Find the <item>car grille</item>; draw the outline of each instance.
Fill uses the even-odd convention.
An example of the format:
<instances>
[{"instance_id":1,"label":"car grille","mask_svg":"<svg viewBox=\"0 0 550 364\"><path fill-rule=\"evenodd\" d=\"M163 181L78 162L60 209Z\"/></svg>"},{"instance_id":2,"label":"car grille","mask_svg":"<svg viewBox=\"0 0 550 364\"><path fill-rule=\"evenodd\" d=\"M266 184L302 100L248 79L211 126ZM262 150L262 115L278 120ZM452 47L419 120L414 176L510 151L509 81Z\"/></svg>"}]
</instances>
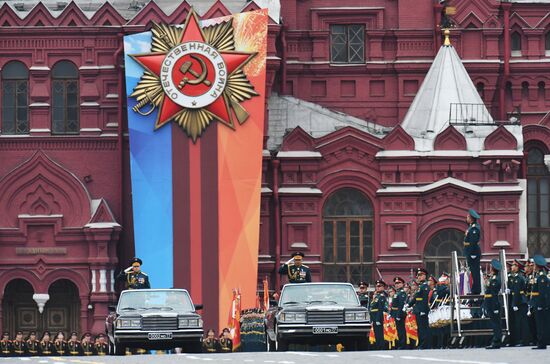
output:
<instances>
[{"instance_id":1,"label":"car grille","mask_svg":"<svg viewBox=\"0 0 550 364\"><path fill-rule=\"evenodd\" d=\"M178 327L178 322L177 317L143 317L142 320L142 330L176 330Z\"/></svg>"},{"instance_id":2,"label":"car grille","mask_svg":"<svg viewBox=\"0 0 550 364\"><path fill-rule=\"evenodd\" d=\"M307 314L307 324L342 324L344 321L344 311L308 311Z\"/></svg>"}]
</instances>

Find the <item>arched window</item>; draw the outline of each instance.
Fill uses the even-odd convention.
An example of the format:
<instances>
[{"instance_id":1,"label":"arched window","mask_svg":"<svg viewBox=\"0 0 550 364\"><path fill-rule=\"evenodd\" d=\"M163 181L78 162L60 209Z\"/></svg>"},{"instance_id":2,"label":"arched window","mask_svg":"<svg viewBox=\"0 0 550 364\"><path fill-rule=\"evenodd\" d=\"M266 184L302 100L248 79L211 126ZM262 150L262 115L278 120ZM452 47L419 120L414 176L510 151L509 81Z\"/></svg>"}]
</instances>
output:
<instances>
[{"instance_id":1,"label":"arched window","mask_svg":"<svg viewBox=\"0 0 550 364\"><path fill-rule=\"evenodd\" d=\"M544 153L538 148L532 148L528 150L527 165L527 206L528 214L527 218L528 228L528 247L530 255L541 254L547 257L550 256L550 173L544 162Z\"/></svg>"},{"instance_id":2,"label":"arched window","mask_svg":"<svg viewBox=\"0 0 550 364\"><path fill-rule=\"evenodd\" d=\"M444 272L450 273L451 267L451 255L452 251L458 251L459 257L463 249L462 243L464 239L464 232L456 229L445 229L438 232L430 239L425 248L424 253L424 264L429 273L437 277Z\"/></svg>"},{"instance_id":3,"label":"arched window","mask_svg":"<svg viewBox=\"0 0 550 364\"><path fill-rule=\"evenodd\" d=\"M372 273L373 263L373 210L371 202L362 192L352 188L343 188L331 195L326 202L323 211L323 281L334 281L349 282L357 284L362 280L371 281L373 277Z\"/></svg>"},{"instance_id":4,"label":"arched window","mask_svg":"<svg viewBox=\"0 0 550 364\"><path fill-rule=\"evenodd\" d=\"M521 92L522 96L522 100L528 100L529 98L529 83L525 81L523 83L522 81L521 88L522 86Z\"/></svg>"},{"instance_id":5,"label":"arched window","mask_svg":"<svg viewBox=\"0 0 550 364\"><path fill-rule=\"evenodd\" d=\"M22 63L17 61L13 61L6 64L2 70L2 134L25 134L29 133L28 111L28 87L29 82L28 68Z\"/></svg>"},{"instance_id":6,"label":"arched window","mask_svg":"<svg viewBox=\"0 0 550 364\"><path fill-rule=\"evenodd\" d=\"M545 50L546 56L549 56L550 54L550 32L547 32L545 36Z\"/></svg>"},{"instance_id":7,"label":"arched window","mask_svg":"<svg viewBox=\"0 0 550 364\"><path fill-rule=\"evenodd\" d=\"M538 84L538 96L537 94L538 100L543 102L546 100L545 91L545 82L541 81Z\"/></svg>"},{"instance_id":8,"label":"arched window","mask_svg":"<svg viewBox=\"0 0 550 364\"><path fill-rule=\"evenodd\" d=\"M522 45L522 41L521 36L518 32L513 32L511 36L511 55L514 56L521 56Z\"/></svg>"},{"instance_id":9,"label":"arched window","mask_svg":"<svg viewBox=\"0 0 550 364\"><path fill-rule=\"evenodd\" d=\"M61 61L56 63L52 70L52 97L53 101L52 110L52 133L59 134L79 134L79 94L78 71L75 65L68 61Z\"/></svg>"}]
</instances>

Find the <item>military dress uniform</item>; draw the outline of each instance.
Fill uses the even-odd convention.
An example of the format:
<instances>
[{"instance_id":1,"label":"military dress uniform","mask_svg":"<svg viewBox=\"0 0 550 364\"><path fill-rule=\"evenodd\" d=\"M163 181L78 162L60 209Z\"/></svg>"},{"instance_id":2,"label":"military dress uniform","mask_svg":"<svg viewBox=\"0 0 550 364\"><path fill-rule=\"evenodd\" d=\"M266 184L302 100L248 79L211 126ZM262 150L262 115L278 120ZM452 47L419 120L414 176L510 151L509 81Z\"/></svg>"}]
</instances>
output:
<instances>
[{"instance_id":1,"label":"military dress uniform","mask_svg":"<svg viewBox=\"0 0 550 364\"><path fill-rule=\"evenodd\" d=\"M413 308L413 314L415 314L418 328L418 347L421 349L431 349L430 338L430 332L428 314L430 309L428 303L429 288L427 282L425 281L419 283L418 291L414 295L411 304ZM424 269L419 269L418 272L423 273L427 275L427 271Z\"/></svg>"},{"instance_id":2,"label":"military dress uniform","mask_svg":"<svg viewBox=\"0 0 550 364\"><path fill-rule=\"evenodd\" d=\"M368 291L365 290L364 292L361 291L357 292L358 297L361 305L362 306L368 309L370 304L370 299ZM359 287L363 286L368 288L368 283L362 281L359 283Z\"/></svg>"},{"instance_id":3,"label":"military dress uniform","mask_svg":"<svg viewBox=\"0 0 550 364\"><path fill-rule=\"evenodd\" d=\"M407 300L407 295L404 289L402 288L397 290L393 299L390 314L391 317L394 318L398 335L398 349L406 349L406 333L405 322L406 314L404 310L404 306ZM394 277L394 283L399 282L405 283L403 279L399 277Z\"/></svg>"},{"instance_id":4,"label":"military dress uniform","mask_svg":"<svg viewBox=\"0 0 550 364\"><path fill-rule=\"evenodd\" d=\"M508 287L510 291L509 302L511 321L511 337L513 341L509 344L519 346L528 344L527 332L528 330L526 316L527 318L527 298L526 294L527 286L527 281L524 275L520 271L508 273ZM514 264L518 264L516 261Z\"/></svg>"},{"instance_id":5,"label":"military dress uniform","mask_svg":"<svg viewBox=\"0 0 550 364\"><path fill-rule=\"evenodd\" d=\"M386 312L388 308L388 303L387 298L385 292L375 292L372 300L370 306L370 318L375 335L375 350L385 350L384 331L384 312ZM379 280L375 283L378 285L382 284L385 288L386 285L385 282Z\"/></svg>"},{"instance_id":6,"label":"military dress uniform","mask_svg":"<svg viewBox=\"0 0 550 364\"><path fill-rule=\"evenodd\" d=\"M96 353L96 355L103 356L105 356L109 354L109 347L107 343L106 342L102 342L98 340L94 345ZM100 334L99 333L98 338L105 338L105 336L104 334Z\"/></svg>"},{"instance_id":7,"label":"military dress uniform","mask_svg":"<svg viewBox=\"0 0 550 364\"><path fill-rule=\"evenodd\" d=\"M67 341L66 343L64 340L59 340L57 338L54 342L54 346L58 356L63 356L67 355L68 351Z\"/></svg>"},{"instance_id":8,"label":"military dress uniform","mask_svg":"<svg viewBox=\"0 0 550 364\"><path fill-rule=\"evenodd\" d=\"M501 345L502 332L501 323L501 314L499 298L498 296L501 289L500 271L502 267L499 261L494 258L491 262L493 269L493 273L490 278L484 296L484 303L485 315L490 319L490 323L493 333L491 343L486 349L499 349Z\"/></svg>"},{"instance_id":9,"label":"military dress uniform","mask_svg":"<svg viewBox=\"0 0 550 364\"><path fill-rule=\"evenodd\" d=\"M69 357L70 356L82 356L83 352L81 343L77 340L71 340L67 342L67 348Z\"/></svg>"},{"instance_id":10,"label":"military dress uniform","mask_svg":"<svg viewBox=\"0 0 550 364\"><path fill-rule=\"evenodd\" d=\"M50 356L57 355L54 344L50 341L41 341L38 346L39 350L39 355L42 356Z\"/></svg>"},{"instance_id":11,"label":"military dress uniform","mask_svg":"<svg viewBox=\"0 0 550 364\"><path fill-rule=\"evenodd\" d=\"M36 356L39 354L38 349L39 343L37 340L29 338L26 342L27 350L29 355L32 356ZM28 336L35 335L37 334L35 332L31 332Z\"/></svg>"},{"instance_id":12,"label":"military dress uniform","mask_svg":"<svg viewBox=\"0 0 550 364\"><path fill-rule=\"evenodd\" d=\"M233 344L231 339L229 338L222 337L219 341L220 351L223 353L229 353L233 351Z\"/></svg>"},{"instance_id":13,"label":"military dress uniform","mask_svg":"<svg viewBox=\"0 0 550 364\"><path fill-rule=\"evenodd\" d=\"M207 339L204 339L202 345L204 354L205 353L215 353L219 352L219 343L217 339L205 338Z\"/></svg>"},{"instance_id":14,"label":"military dress uniform","mask_svg":"<svg viewBox=\"0 0 550 364\"><path fill-rule=\"evenodd\" d=\"M13 347L12 344L11 340L9 340L9 333L4 331L2 340L0 340L0 355L3 357L8 357L12 356Z\"/></svg>"},{"instance_id":15,"label":"military dress uniform","mask_svg":"<svg viewBox=\"0 0 550 364\"><path fill-rule=\"evenodd\" d=\"M82 354L85 356L91 356L96 354L95 348L93 343L89 341L83 340L81 343L82 350Z\"/></svg>"},{"instance_id":16,"label":"military dress uniform","mask_svg":"<svg viewBox=\"0 0 550 364\"><path fill-rule=\"evenodd\" d=\"M13 350L13 356L16 357L20 357L27 356L28 354L27 345L25 341L23 340L15 340L12 342Z\"/></svg>"},{"instance_id":17,"label":"military dress uniform","mask_svg":"<svg viewBox=\"0 0 550 364\"><path fill-rule=\"evenodd\" d=\"M532 305L533 299L532 293L535 283L536 279L534 270L533 266L530 273L526 274L526 297L528 306L527 308L528 314L527 318L528 332L528 336L526 341L530 344L534 344L536 342L536 338L537 334L535 316L532 310L533 304ZM532 257L528 262L532 261Z\"/></svg>"},{"instance_id":18,"label":"military dress uniform","mask_svg":"<svg viewBox=\"0 0 550 364\"><path fill-rule=\"evenodd\" d=\"M478 220L480 217L476 210L470 209L469 214L474 220L468 227L465 233L464 244L464 254L469 268L472 275L472 283L471 294L480 294L481 290L481 280L480 267L481 251L479 246L479 242L481 237L481 229Z\"/></svg>"},{"instance_id":19,"label":"military dress uniform","mask_svg":"<svg viewBox=\"0 0 550 364\"><path fill-rule=\"evenodd\" d=\"M537 346L533 349L546 349L547 341L546 343L550 322L549 318L550 302L550 280L544 270L546 267L546 259L542 256L538 255L533 258L539 270L535 274L535 281L531 295L532 297L532 305L535 317L537 329L537 339L536 337Z\"/></svg>"},{"instance_id":20,"label":"military dress uniform","mask_svg":"<svg viewBox=\"0 0 550 364\"><path fill-rule=\"evenodd\" d=\"M304 264L296 265L290 261L280 266L278 273L282 275L287 275L290 283L301 283L312 282L311 273L310 268ZM304 256L304 254L300 252L292 254L294 258L300 256L302 259Z\"/></svg>"},{"instance_id":21,"label":"military dress uniform","mask_svg":"<svg viewBox=\"0 0 550 364\"><path fill-rule=\"evenodd\" d=\"M121 271L117 277L117 279L125 282L126 289L147 289L151 288L149 278L147 274L141 271L135 272L131 269L135 266L136 267L141 267L142 263L141 259L135 257L130 260L130 267L128 269Z\"/></svg>"}]
</instances>

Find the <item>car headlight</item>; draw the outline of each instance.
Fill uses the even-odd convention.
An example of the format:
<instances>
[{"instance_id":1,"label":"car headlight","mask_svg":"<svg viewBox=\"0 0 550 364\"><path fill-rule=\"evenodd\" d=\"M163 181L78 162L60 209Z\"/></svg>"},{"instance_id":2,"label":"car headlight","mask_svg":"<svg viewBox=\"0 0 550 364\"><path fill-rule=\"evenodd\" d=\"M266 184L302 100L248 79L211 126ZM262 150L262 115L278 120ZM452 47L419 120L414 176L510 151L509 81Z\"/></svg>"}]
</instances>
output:
<instances>
[{"instance_id":1,"label":"car headlight","mask_svg":"<svg viewBox=\"0 0 550 364\"><path fill-rule=\"evenodd\" d=\"M188 319L190 318L179 318L178 321L178 326L179 328L196 327L202 327L203 323L202 319L196 318Z\"/></svg>"},{"instance_id":2,"label":"car headlight","mask_svg":"<svg viewBox=\"0 0 550 364\"><path fill-rule=\"evenodd\" d=\"M141 328L141 320L139 319L118 319L116 322L116 327L119 328Z\"/></svg>"},{"instance_id":3,"label":"car headlight","mask_svg":"<svg viewBox=\"0 0 550 364\"><path fill-rule=\"evenodd\" d=\"M296 313L284 312L280 314L279 319L282 322L306 322L306 313Z\"/></svg>"},{"instance_id":4,"label":"car headlight","mask_svg":"<svg viewBox=\"0 0 550 364\"><path fill-rule=\"evenodd\" d=\"M350 311L352 312L346 312L345 315L345 320L346 322L353 321L366 321L367 319L367 312L356 312Z\"/></svg>"}]
</instances>

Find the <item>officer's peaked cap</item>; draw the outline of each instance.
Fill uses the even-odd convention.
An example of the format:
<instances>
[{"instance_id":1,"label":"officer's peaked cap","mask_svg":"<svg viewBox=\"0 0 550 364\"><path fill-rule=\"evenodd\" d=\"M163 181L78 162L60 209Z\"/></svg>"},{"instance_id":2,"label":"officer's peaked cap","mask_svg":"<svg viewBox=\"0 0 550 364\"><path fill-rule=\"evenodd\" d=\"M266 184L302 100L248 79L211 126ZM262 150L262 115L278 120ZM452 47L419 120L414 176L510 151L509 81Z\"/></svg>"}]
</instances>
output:
<instances>
[{"instance_id":1,"label":"officer's peaked cap","mask_svg":"<svg viewBox=\"0 0 550 364\"><path fill-rule=\"evenodd\" d=\"M473 209L469 209L468 214L469 212L469 214L472 218L479 219L480 217L480 215Z\"/></svg>"},{"instance_id":2,"label":"officer's peaked cap","mask_svg":"<svg viewBox=\"0 0 550 364\"><path fill-rule=\"evenodd\" d=\"M538 266L540 266L545 267L547 265L546 260L543 255L536 255L533 257L534 263Z\"/></svg>"},{"instance_id":3,"label":"officer's peaked cap","mask_svg":"<svg viewBox=\"0 0 550 364\"><path fill-rule=\"evenodd\" d=\"M138 264L142 265L142 260L139 258L135 257L130 260L130 265L134 264L135 263L140 263Z\"/></svg>"}]
</instances>

